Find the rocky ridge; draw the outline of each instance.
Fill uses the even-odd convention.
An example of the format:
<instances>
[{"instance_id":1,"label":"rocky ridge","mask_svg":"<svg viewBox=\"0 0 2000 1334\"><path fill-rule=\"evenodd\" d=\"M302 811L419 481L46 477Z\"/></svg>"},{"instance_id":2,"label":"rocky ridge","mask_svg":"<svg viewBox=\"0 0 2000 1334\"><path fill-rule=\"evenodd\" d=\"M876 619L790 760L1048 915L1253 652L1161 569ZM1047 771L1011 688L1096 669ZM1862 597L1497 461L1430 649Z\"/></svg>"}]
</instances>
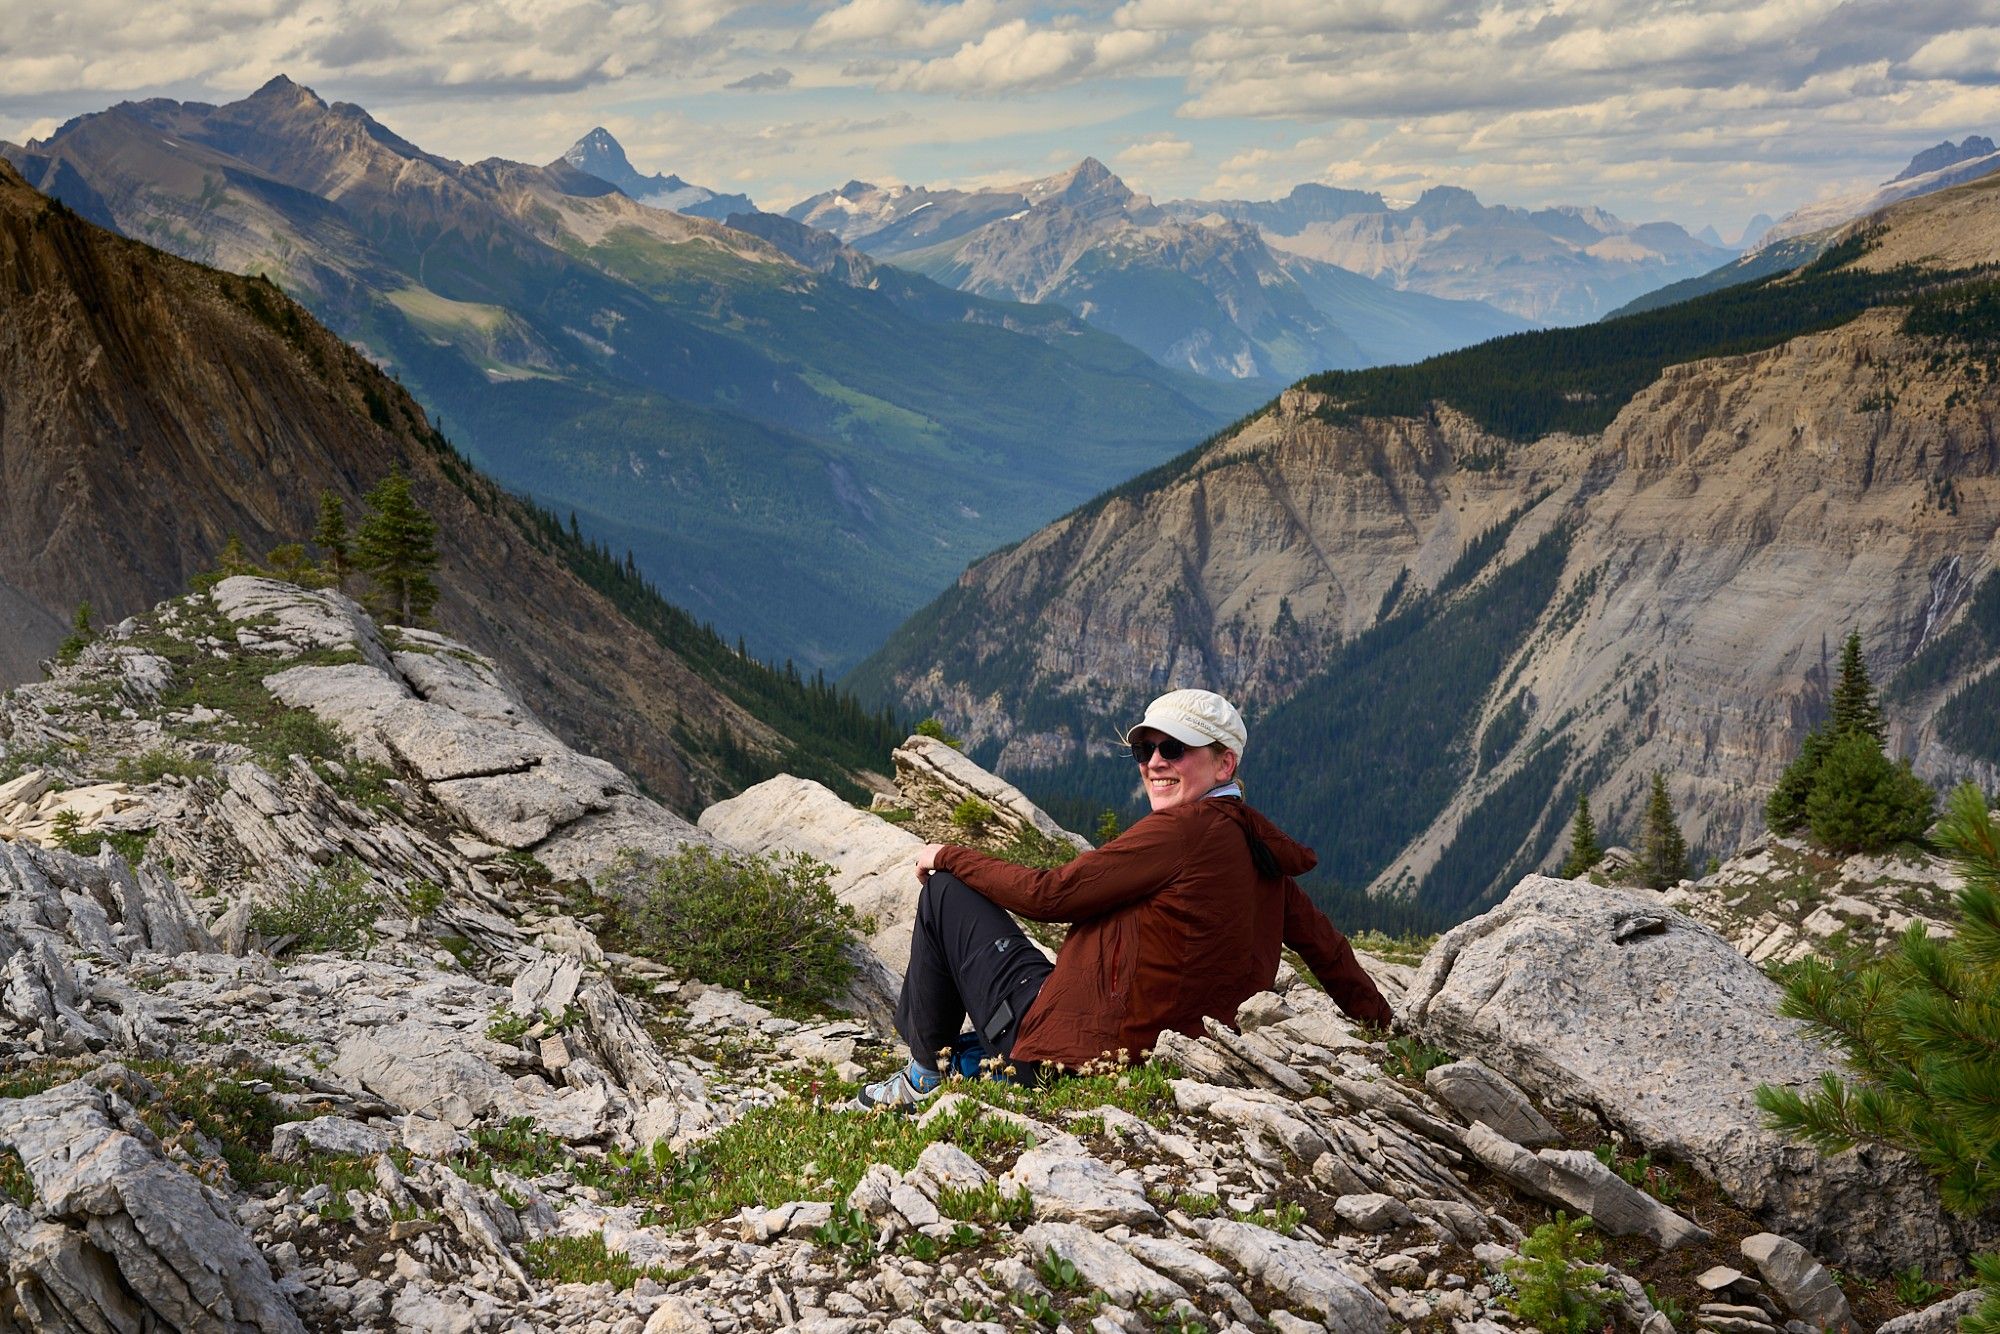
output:
<instances>
[{"instance_id":1,"label":"rocky ridge","mask_svg":"<svg viewBox=\"0 0 2000 1334\"><path fill-rule=\"evenodd\" d=\"M1606 1121L1648 1147L1647 1083L1538 1027L1541 1003L1454 1010L1454 996L1490 992L1495 967L1525 988L1549 974L1514 943L1476 963L1497 929L1470 924L1417 972L1377 964L1381 985L1430 1037L1462 1055L1423 1078L1288 971L1227 1026L1161 1042L1162 1065L1117 1065L1038 1094L958 1083L912 1120L826 1108L863 1070L902 1060L874 1022L838 1015L784 1015L606 944L588 882L619 842L661 848L704 837L538 727L487 661L448 639L385 634L336 595L239 578L121 630L0 705L14 798L100 789L69 821L18 822L0 842L0 1049L10 1070L0 1100L0 1260L11 1328L70 1331L157 1321L192 1330L838 1331L1434 1329L1486 1334L1505 1327L1506 1260L1551 1206L1590 1211L1614 1243L1606 1294L1623 1328L1673 1329L1640 1280L1715 1331L1841 1326L1847 1302L1812 1255L1719 1205L1695 1220L1572 1143ZM1597 1029L1687 1045L1684 1090L1706 1072L1805 1074L1816 1058L1768 1014L1769 984L1712 934L1666 910L1633 949L1603 928L1624 910L1603 891L1531 881L1494 918L1512 931L1570 923L1594 942L1588 968L1641 967L1627 989L1604 988ZM1850 1155L1830 1169L1807 1157L1780 1165L1791 1188L1758 1207L1855 1273L1915 1262L1949 1277L1960 1253L1925 1200L1890 1188L1908 1165ZM374 938L329 954L268 934L256 909L348 866L376 898ZM1646 978L1686 977L1695 959L1725 982L1691 1034ZM906 773L946 799L959 779L1011 806L994 780L913 747ZM1709 1109L1686 1161L1741 1129L1733 1094ZM858 842L914 838L881 818L850 809ZM1884 1187L1860 1201L1815 1185L1826 1170ZM794 800L797 784L757 788L735 805Z\"/></svg>"}]
</instances>

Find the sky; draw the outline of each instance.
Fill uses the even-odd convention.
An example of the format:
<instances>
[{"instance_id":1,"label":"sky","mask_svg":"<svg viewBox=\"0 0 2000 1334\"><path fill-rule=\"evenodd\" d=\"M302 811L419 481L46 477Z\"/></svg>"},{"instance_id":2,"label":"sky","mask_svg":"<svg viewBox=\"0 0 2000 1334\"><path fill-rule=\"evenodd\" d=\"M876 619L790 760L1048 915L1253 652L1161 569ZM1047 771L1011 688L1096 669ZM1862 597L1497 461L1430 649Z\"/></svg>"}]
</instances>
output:
<instances>
[{"instance_id":1,"label":"sky","mask_svg":"<svg viewBox=\"0 0 2000 1334\"><path fill-rule=\"evenodd\" d=\"M1439 183L1469 187L1491 204L1597 204L1633 222L1667 219L1734 238L1748 219L1886 180L1918 149L1974 133L2000 136L2000 0L1746 0L1501 0L1480 6L1434 0L818 0L812 4L700 0L11 0L0 40L0 137L19 142L125 98L231 101L283 72L332 101L356 101L405 138L451 158L550 161L596 124L612 130L641 172L666 172L779 209L844 181L970 186L1045 176L1093 155L1154 198L1273 198L1308 180L1374 190L1404 201Z\"/></svg>"}]
</instances>

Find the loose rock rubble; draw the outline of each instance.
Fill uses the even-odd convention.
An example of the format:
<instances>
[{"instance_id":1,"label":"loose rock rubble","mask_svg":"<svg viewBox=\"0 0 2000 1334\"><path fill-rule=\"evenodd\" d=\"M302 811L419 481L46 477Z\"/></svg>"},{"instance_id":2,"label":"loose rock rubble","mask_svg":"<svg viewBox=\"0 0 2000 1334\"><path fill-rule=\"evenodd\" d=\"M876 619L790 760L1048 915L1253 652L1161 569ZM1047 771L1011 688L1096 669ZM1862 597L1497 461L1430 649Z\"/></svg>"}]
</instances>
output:
<instances>
[{"instance_id":1,"label":"loose rock rubble","mask_svg":"<svg viewBox=\"0 0 2000 1334\"><path fill-rule=\"evenodd\" d=\"M1721 934L1752 963L1788 963L1838 947L1878 953L1914 923L1933 936L1948 935L1959 878L1944 862L1930 858L1915 860L1893 853L1832 858L1799 839L1772 836L1739 852L1701 880L1684 882L1664 895L1663 902Z\"/></svg>"},{"instance_id":2,"label":"loose rock rubble","mask_svg":"<svg viewBox=\"0 0 2000 1334\"><path fill-rule=\"evenodd\" d=\"M1620 1249L1602 1287L1620 1329L1671 1329L1635 1276L1667 1255L1701 1255L1699 1327L1721 1331L1834 1327L1855 1319L1825 1268L1785 1237L1725 1237L1630 1184L1574 1136L1606 1120L1640 1141L1653 1088L1627 1070L1637 1106L1612 1095L1612 1068L1552 1033L1533 952L1482 963L1484 942L1527 920L1595 922L1532 880L1501 910L1447 938L1420 972L1380 965L1382 988L1459 1058L1418 1072L1288 968L1229 1025L1162 1037L1154 1065L1118 1062L1042 1093L957 1081L910 1120L832 1111L854 1081L904 1059L878 1015L785 1013L606 946L587 900L563 896L631 845L663 852L693 838L764 852L809 835L847 893L906 921L912 835L791 778L763 784L688 826L535 725L485 661L436 636L379 630L341 597L232 579L86 650L75 665L0 702L0 764L30 756L0 795L0 1044L10 1096L0 1098L0 1330L681 1331L1263 1331L1516 1329L1509 1262L1552 1205L1590 1212ZM315 952L259 929L258 905L349 866L379 899L383 917L348 954ZM1674 1004L1713 1035L1715 1011L1686 977L1647 1004L1583 1014L1597 1039L1660 1059ZM913 738L898 775L980 799L1049 837L992 776ZM298 723L287 702L333 730L344 752L283 754L255 730ZM1741 960L1702 928L1667 913L1667 928L1615 947L1635 957L1667 940ZM1688 1062L1652 1082L1726 1103L1735 1085ZM1774 1029L1741 1077L1788 1077L1794 1038ZM208 663L234 674L236 694L205 702L187 689ZM1803 1211L1820 1176L1788 1158L1784 1206ZM1676 1149L1722 1176L1737 1160ZM269 710L254 726L219 706L256 706ZM1715 984L1747 1008L1748 986Z\"/></svg>"}]
</instances>

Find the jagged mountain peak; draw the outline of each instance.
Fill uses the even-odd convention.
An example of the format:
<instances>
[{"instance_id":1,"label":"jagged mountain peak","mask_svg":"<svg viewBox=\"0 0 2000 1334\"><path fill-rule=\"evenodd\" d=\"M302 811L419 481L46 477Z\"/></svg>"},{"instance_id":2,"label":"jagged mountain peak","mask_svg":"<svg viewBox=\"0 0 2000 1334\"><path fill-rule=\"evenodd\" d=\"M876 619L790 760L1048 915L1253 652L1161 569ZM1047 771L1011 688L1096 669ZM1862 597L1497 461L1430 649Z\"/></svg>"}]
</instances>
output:
<instances>
[{"instance_id":1,"label":"jagged mountain peak","mask_svg":"<svg viewBox=\"0 0 2000 1334\"><path fill-rule=\"evenodd\" d=\"M251 94L247 101L256 102L285 101L322 108L328 106L312 88L292 80L288 75L281 73L273 77Z\"/></svg>"},{"instance_id":2,"label":"jagged mountain peak","mask_svg":"<svg viewBox=\"0 0 2000 1334\"><path fill-rule=\"evenodd\" d=\"M599 125L580 138L562 155L562 159L579 169L597 174L596 167L603 166L626 172L634 172L622 144L606 129Z\"/></svg>"},{"instance_id":3,"label":"jagged mountain peak","mask_svg":"<svg viewBox=\"0 0 2000 1334\"><path fill-rule=\"evenodd\" d=\"M1102 200L1123 203L1137 197L1121 179L1095 157L1086 157L1068 171L1030 183L1021 190L1030 201L1037 204L1055 201L1073 202Z\"/></svg>"},{"instance_id":4,"label":"jagged mountain peak","mask_svg":"<svg viewBox=\"0 0 2000 1334\"><path fill-rule=\"evenodd\" d=\"M1989 156L2000 150L1991 138L1978 135L1969 135L1959 144L1955 145L1948 139L1913 156L1905 168L1884 184L1892 184L1943 169L1961 162Z\"/></svg>"}]
</instances>

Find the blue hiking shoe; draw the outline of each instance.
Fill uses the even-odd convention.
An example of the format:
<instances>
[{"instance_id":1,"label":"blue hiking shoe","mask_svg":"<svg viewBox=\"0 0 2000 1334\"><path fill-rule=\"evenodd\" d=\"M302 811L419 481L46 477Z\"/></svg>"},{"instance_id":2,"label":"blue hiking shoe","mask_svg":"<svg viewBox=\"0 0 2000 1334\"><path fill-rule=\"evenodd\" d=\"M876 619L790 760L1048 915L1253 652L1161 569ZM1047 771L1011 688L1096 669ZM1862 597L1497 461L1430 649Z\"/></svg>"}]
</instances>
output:
<instances>
[{"instance_id":1,"label":"blue hiking shoe","mask_svg":"<svg viewBox=\"0 0 2000 1334\"><path fill-rule=\"evenodd\" d=\"M911 1113L941 1086L942 1078L936 1070L929 1070L912 1060L905 1068L883 1080L863 1086L852 1105L863 1110L889 1109Z\"/></svg>"}]
</instances>

